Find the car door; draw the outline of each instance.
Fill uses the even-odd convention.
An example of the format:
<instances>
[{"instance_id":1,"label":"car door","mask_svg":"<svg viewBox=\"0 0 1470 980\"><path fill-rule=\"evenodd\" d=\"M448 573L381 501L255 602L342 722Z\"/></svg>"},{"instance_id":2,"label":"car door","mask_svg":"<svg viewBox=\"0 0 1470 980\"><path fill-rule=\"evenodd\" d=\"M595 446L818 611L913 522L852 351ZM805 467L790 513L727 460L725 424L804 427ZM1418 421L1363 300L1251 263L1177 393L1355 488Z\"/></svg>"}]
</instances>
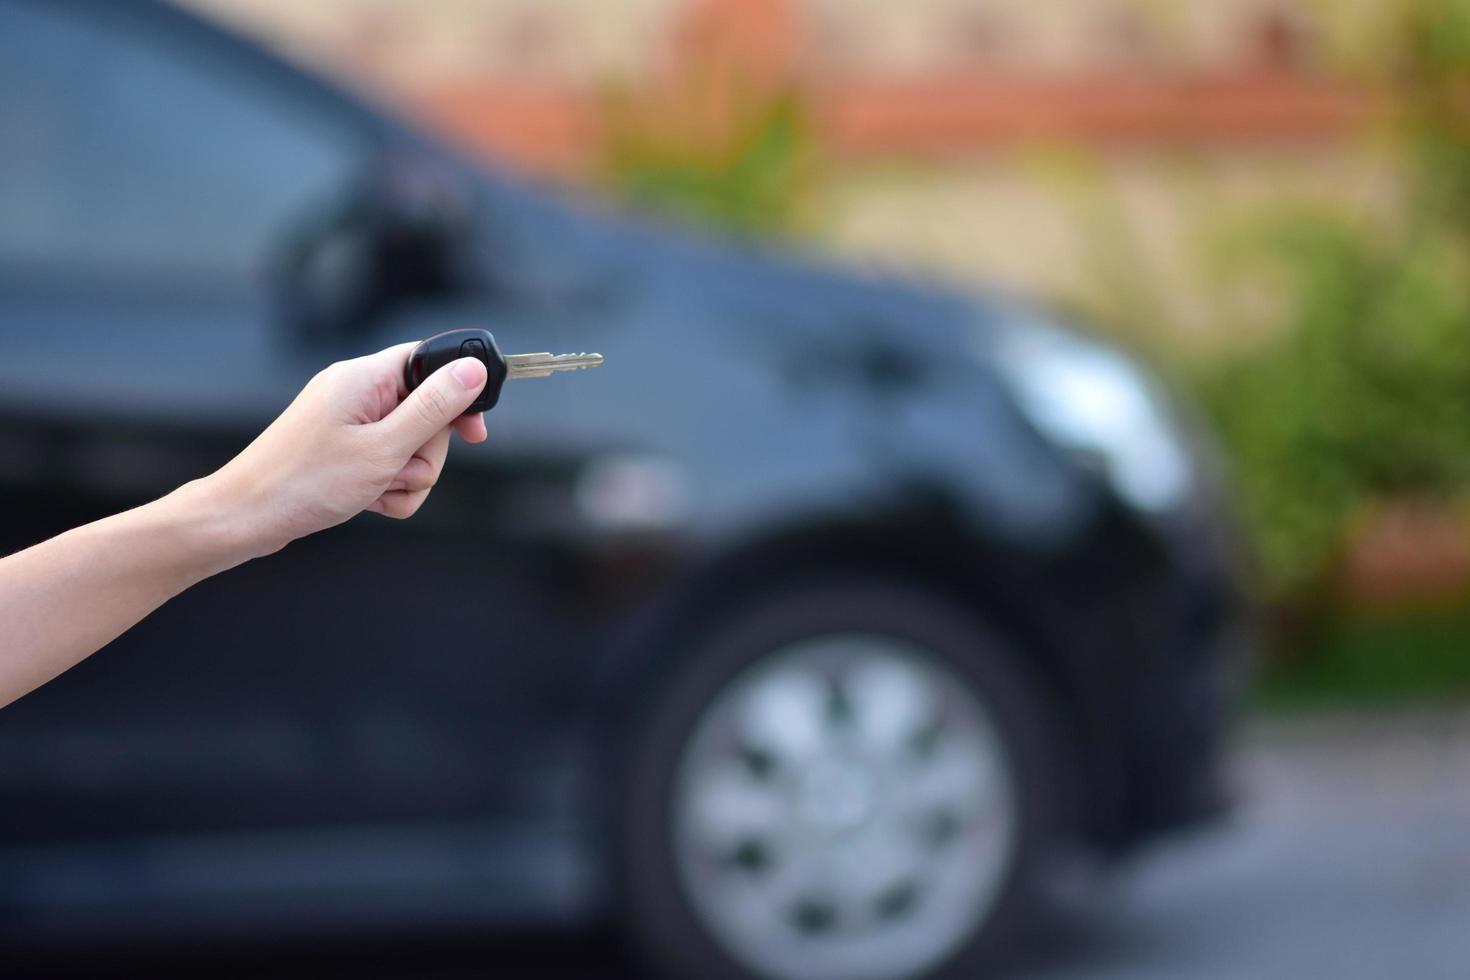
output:
<instances>
[{"instance_id":1,"label":"car door","mask_svg":"<svg viewBox=\"0 0 1470 980\"><path fill-rule=\"evenodd\" d=\"M219 465L282 408L304 381L343 346L302 345L279 310L272 274L292 234L335 205L377 153L371 128L249 50L179 29L178 15L144 4L0 4L0 531L0 551L13 550L77 524L146 501ZM434 796L382 777L363 759L419 759L430 750L395 715L371 719L345 744L341 704L362 704L362 684L394 688L403 678L381 674L378 613L351 616L352 607L383 608L382 578L366 566L362 549L380 529L340 534L222 576L180 597L85 664L0 714L0 809L8 842L340 820L364 804L363 785L403 806L433 807ZM410 551L400 535L389 542L401 559Z\"/></svg>"}]
</instances>

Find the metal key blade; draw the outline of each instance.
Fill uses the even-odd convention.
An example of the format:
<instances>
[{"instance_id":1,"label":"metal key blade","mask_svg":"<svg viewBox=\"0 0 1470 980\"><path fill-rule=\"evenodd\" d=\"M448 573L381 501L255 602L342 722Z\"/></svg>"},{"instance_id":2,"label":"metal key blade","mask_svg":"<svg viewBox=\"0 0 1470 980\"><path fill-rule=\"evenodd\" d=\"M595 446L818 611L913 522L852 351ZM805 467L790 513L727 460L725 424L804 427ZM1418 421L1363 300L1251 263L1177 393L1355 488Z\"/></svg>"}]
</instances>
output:
<instances>
[{"instance_id":1,"label":"metal key blade","mask_svg":"<svg viewBox=\"0 0 1470 980\"><path fill-rule=\"evenodd\" d=\"M508 370L507 379L546 377L555 372L575 370L596 367L603 363L603 356L598 353L582 353L553 355L547 352L505 355L504 357Z\"/></svg>"}]
</instances>

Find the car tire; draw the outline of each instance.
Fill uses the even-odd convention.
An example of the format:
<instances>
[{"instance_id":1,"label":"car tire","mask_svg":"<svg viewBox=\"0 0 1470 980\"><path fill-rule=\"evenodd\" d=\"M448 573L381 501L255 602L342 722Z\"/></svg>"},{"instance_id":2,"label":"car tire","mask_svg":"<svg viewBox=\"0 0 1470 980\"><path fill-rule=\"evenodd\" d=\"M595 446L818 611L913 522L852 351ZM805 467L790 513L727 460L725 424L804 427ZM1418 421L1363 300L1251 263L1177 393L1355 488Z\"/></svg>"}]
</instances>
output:
<instances>
[{"instance_id":1,"label":"car tire","mask_svg":"<svg viewBox=\"0 0 1470 980\"><path fill-rule=\"evenodd\" d=\"M639 960L660 975L685 980L906 980L978 976L1000 951L1027 903L1039 858L1052 838L1056 814L1057 738L1053 716L1012 645L957 603L907 584L866 580L816 583L755 601L714 620L681 650L635 726L625 755L616 836L623 915Z\"/></svg>"}]
</instances>

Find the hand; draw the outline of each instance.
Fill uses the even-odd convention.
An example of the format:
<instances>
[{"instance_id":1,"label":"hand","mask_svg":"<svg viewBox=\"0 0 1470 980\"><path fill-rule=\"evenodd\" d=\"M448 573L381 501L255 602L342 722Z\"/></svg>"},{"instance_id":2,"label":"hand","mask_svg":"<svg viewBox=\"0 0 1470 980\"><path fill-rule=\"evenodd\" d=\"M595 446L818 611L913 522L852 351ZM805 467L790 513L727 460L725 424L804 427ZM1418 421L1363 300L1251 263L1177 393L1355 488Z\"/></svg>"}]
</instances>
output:
<instances>
[{"instance_id":1,"label":"hand","mask_svg":"<svg viewBox=\"0 0 1470 980\"><path fill-rule=\"evenodd\" d=\"M248 552L258 555L278 550L290 541L344 522L365 509L399 519L415 514L438 479L447 455L451 427L470 443L482 442L487 436L483 415L461 416L486 384L486 367L476 358L461 358L438 370L410 394L404 386L403 371L412 342L355 359L334 363L317 374L274 422L229 464L205 480L220 510L238 516L237 529Z\"/></svg>"}]
</instances>

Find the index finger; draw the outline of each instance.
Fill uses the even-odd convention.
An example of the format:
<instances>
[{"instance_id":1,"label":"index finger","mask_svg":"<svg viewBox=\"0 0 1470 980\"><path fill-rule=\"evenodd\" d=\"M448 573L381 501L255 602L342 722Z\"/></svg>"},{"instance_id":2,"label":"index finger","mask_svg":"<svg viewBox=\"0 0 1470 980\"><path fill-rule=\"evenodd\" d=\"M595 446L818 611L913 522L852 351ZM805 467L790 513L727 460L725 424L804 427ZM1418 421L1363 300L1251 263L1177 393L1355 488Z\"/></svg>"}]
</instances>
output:
<instances>
[{"instance_id":1,"label":"index finger","mask_svg":"<svg viewBox=\"0 0 1470 980\"><path fill-rule=\"evenodd\" d=\"M483 442L488 437L483 413L474 413L461 416L454 421L453 426L465 442L473 444Z\"/></svg>"}]
</instances>

